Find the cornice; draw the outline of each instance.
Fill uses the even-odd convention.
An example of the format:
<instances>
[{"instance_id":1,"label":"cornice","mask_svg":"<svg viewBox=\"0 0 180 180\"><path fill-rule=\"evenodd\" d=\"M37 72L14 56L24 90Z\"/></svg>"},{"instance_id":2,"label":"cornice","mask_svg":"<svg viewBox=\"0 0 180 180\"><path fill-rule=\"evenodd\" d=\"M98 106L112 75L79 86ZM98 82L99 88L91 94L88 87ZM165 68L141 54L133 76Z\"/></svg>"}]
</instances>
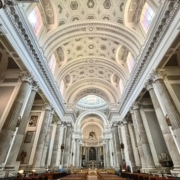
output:
<instances>
[{"instance_id":1,"label":"cornice","mask_svg":"<svg viewBox=\"0 0 180 180\"><path fill-rule=\"evenodd\" d=\"M156 24L155 25L150 37L146 44L144 49L139 57L139 60L137 60L137 63L131 74L130 80L126 87L121 99L119 108L118 113L122 113L125 107L136 88L138 83L139 83L141 78L147 67L150 63L150 61L156 51L156 50L158 46L162 40L171 23L173 18L178 11L179 11L180 5L180 0L176 1L168 0L170 1L165 2L160 14L159 13L159 18Z\"/></svg>"},{"instance_id":2,"label":"cornice","mask_svg":"<svg viewBox=\"0 0 180 180\"><path fill-rule=\"evenodd\" d=\"M54 82L53 76L52 75L50 71L45 62L47 62L41 51L36 39L32 34L33 34L28 28L27 22L25 20L18 6L16 4L15 6L7 7L4 10L7 16L15 30L19 37L19 38L24 46L26 48L27 52L31 58L32 61L38 70L39 73L44 80L44 81L46 85L50 91L60 110L62 114L65 114L65 108L62 99L58 90Z\"/></svg>"}]
</instances>

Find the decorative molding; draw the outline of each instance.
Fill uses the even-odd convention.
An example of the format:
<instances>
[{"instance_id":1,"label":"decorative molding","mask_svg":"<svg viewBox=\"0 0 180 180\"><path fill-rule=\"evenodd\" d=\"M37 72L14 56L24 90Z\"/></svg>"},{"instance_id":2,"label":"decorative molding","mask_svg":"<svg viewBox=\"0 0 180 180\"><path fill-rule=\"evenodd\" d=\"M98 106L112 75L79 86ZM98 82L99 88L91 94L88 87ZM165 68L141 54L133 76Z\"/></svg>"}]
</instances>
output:
<instances>
[{"instance_id":1,"label":"decorative molding","mask_svg":"<svg viewBox=\"0 0 180 180\"><path fill-rule=\"evenodd\" d=\"M135 67L131 73L130 80L125 89L123 94L122 95L122 99L121 99L119 108L118 113L121 114L124 109L126 105L129 101L130 97L132 97L132 94L137 86L138 82L139 83L142 76L142 75L147 68L150 62L150 60L154 54L159 44L164 37L164 35L169 27L173 19L179 10L180 6L180 2L179 0L177 1L168 1L164 3L167 5L164 5L159 16L160 17L157 22L152 32L151 31L151 36L146 44L144 49L139 57L139 60L137 60L137 63Z\"/></svg>"},{"instance_id":2,"label":"decorative molding","mask_svg":"<svg viewBox=\"0 0 180 180\"><path fill-rule=\"evenodd\" d=\"M5 10L4 10L11 23L24 46L29 54L30 58L31 56L32 61L36 67L39 71L39 73L44 80L45 83L47 87L50 91L60 110L62 114L65 114L65 108L61 97L59 91L56 86L52 75L48 67L47 66L47 61L44 56L43 56L41 51L37 44L39 44L36 42L36 38L33 37L33 33L30 32L26 21L24 19L18 6L14 5L16 6L8 7L6 7Z\"/></svg>"},{"instance_id":3,"label":"decorative molding","mask_svg":"<svg viewBox=\"0 0 180 180\"><path fill-rule=\"evenodd\" d=\"M30 85L33 81L33 77L31 73L27 71L22 71L24 72L20 72L20 74L19 78L22 82L25 81L30 83Z\"/></svg>"},{"instance_id":4,"label":"decorative molding","mask_svg":"<svg viewBox=\"0 0 180 180\"><path fill-rule=\"evenodd\" d=\"M5 35L7 33L4 29L1 23L0 26L0 36ZM0 9L1 9L1 8L0 7Z\"/></svg>"}]
</instances>

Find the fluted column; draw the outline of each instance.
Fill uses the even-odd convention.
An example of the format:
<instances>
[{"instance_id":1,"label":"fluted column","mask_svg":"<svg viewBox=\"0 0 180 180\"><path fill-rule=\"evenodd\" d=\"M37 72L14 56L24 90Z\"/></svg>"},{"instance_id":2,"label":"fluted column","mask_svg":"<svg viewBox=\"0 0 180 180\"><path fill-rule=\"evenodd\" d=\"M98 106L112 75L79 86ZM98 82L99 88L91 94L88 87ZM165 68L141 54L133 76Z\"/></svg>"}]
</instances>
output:
<instances>
[{"instance_id":1,"label":"fluted column","mask_svg":"<svg viewBox=\"0 0 180 180\"><path fill-rule=\"evenodd\" d=\"M64 143L65 143L64 146L65 144L64 154L64 158L63 167L68 168L69 164L68 165L68 161L70 154L70 150L71 152L70 147L70 139L72 134L71 133L71 128L72 130L71 124L67 124L66 138L64 139L66 139Z\"/></svg>"},{"instance_id":2,"label":"fluted column","mask_svg":"<svg viewBox=\"0 0 180 180\"><path fill-rule=\"evenodd\" d=\"M77 139L74 141L76 142L76 146L75 159L75 167L78 168L79 168L79 157L80 145L80 141L81 140Z\"/></svg>"},{"instance_id":3,"label":"fluted column","mask_svg":"<svg viewBox=\"0 0 180 180\"><path fill-rule=\"evenodd\" d=\"M152 81L149 81L146 85L147 90L148 90L154 107L158 122L159 122L162 133L165 140L165 142L169 151L169 153L173 162L174 166L174 170L176 171L177 169L179 172L180 168L180 156L177 148L171 133L165 117L160 106L159 102L155 93L152 85Z\"/></svg>"},{"instance_id":4,"label":"fluted column","mask_svg":"<svg viewBox=\"0 0 180 180\"><path fill-rule=\"evenodd\" d=\"M179 148L180 146L180 115L177 108L172 99L165 85L163 80L163 76L162 72L158 71L154 71L151 77L154 83L153 82L154 89L155 87L155 92L157 92L159 96L158 96L167 115L171 123L173 131L177 141Z\"/></svg>"},{"instance_id":5,"label":"fluted column","mask_svg":"<svg viewBox=\"0 0 180 180\"><path fill-rule=\"evenodd\" d=\"M10 111L4 124L0 133L0 165L5 161L6 155L9 149L9 144L16 129L17 124L20 122L21 118L21 113L24 103L28 97L29 94L31 89L31 83L33 79L30 73L26 72L25 73L23 72L20 77L20 78L22 82L21 86L14 102ZM22 129L21 127L20 129Z\"/></svg>"},{"instance_id":6,"label":"fluted column","mask_svg":"<svg viewBox=\"0 0 180 180\"><path fill-rule=\"evenodd\" d=\"M135 120L136 122L136 128L137 132L136 132L139 137L138 138L140 142L139 142L142 148L142 152L143 150L145 164L141 165L144 167L143 165L145 165L146 168L155 168L155 166L152 155L149 144L146 132L144 126L142 118L140 112L140 108L138 103L136 101L133 106ZM140 150L141 152L141 149Z\"/></svg>"},{"instance_id":7,"label":"fluted column","mask_svg":"<svg viewBox=\"0 0 180 180\"><path fill-rule=\"evenodd\" d=\"M63 168L64 161L64 158L65 150L64 150L66 139L67 125L68 124L64 123L64 128L62 141L61 148L61 155L60 164Z\"/></svg>"},{"instance_id":8,"label":"fluted column","mask_svg":"<svg viewBox=\"0 0 180 180\"><path fill-rule=\"evenodd\" d=\"M104 142L103 147L103 156L104 160L103 158L104 164L105 169L107 167L107 163L105 162L107 162L106 157L106 144Z\"/></svg>"},{"instance_id":9,"label":"fluted column","mask_svg":"<svg viewBox=\"0 0 180 180\"><path fill-rule=\"evenodd\" d=\"M36 93L38 90L38 86L36 82L34 80L32 84L32 89L29 97L22 117L20 122L16 136L12 147L8 158L7 161L6 165L8 165L15 166L16 160L22 143L25 133L26 126L27 126L30 114L34 101Z\"/></svg>"},{"instance_id":10,"label":"fluted column","mask_svg":"<svg viewBox=\"0 0 180 180\"><path fill-rule=\"evenodd\" d=\"M51 106L47 104L45 107L45 112L44 119L42 124L40 133L37 145L36 150L32 167L36 169L41 168L45 168L45 161L47 153L47 148L49 141L49 134L50 128L52 121L53 117L53 113L54 113Z\"/></svg>"},{"instance_id":11,"label":"fluted column","mask_svg":"<svg viewBox=\"0 0 180 180\"><path fill-rule=\"evenodd\" d=\"M121 151L120 142L118 130L118 125L119 124L115 123L112 125L114 126L114 130L115 144L116 158L117 164L119 168L122 163Z\"/></svg>"},{"instance_id":12,"label":"fluted column","mask_svg":"<svg viewBox=\"0 0 180 180\"><path fill-rule=\"evenodd\" d=\"M133 151L131 140L130 135L128 128L128 124L126 120L124 121L123 122L125 135L126 137L127 148L127 152L129 157L130 162L131 162L132 169L134 172L136 168L135 164L135 161Z\"/></svg>"},{"instance_id":13,"label":"fluted column","mask_svg":"<svg viewBox=\"0 0 180 180\"><path fill-rule=\"evenodd\" d=\"M132 109L130 112L131 114L134 127L136 137L137 143L138 152L139 154L142 168L146 168L146 164L144 155L141 144L140 137L138 131L138 126L135 119L134 112Z\"/></svg>"},{"instance_id":14,"label":"fluted column","mask_svg":"<svg viewBox=\"0 0 180 180\"><path fill-rule=\"evenodd\" d=\"M59 121L57 124L56 132L55 137L53 149L51 161L51 169L55 169L58 170L59 168L60 160L59 156L60 158L60 149L62 142L62 135L61 133L63 132L62 129L63 124Z\"/></svg>"},{"instance_id":15,"label":"fluted column","mask_svg":"<svg viewBox=\"0 0 180 180\"><path fill-rule=\"evenodd\" d=\"M134 129L133 123L130 123L129 121L128 126L128 127L130 135L132 145L134 157L135 159L135 164L138 170L139 169L140 169L141 164L140 159L139 152L138 151L136 139Z\"/></svg>"},{"instance_id":16,"label":"fluted column","mask_svg":"<svg viewBox=\"0 0 180 180\"><path fill-rule=\"evenodd\" d=\"M80 144L79 159L79 166L82 167L82 144Z\"/></svg>"},{"instance_id":17,"label":"fluted column","mask_svg":"<svg viewBox=\"0 0 180 180\"><path fill-rule=\"evenodd\" d=\"M106 144L106 167L109 168L110 168L110 157L109 144L109 139L107 139L105 140Z\"/></svg>"}]
</instances>

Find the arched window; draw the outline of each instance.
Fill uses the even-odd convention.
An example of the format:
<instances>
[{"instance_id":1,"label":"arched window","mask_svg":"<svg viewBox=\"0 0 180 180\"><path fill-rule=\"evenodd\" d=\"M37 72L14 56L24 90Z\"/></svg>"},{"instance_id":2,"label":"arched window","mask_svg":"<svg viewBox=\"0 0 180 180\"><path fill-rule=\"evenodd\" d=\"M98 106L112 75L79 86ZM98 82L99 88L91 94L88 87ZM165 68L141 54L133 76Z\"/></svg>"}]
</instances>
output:
<instances>
[{"instance_id":1,"label":"arched window","mask_svg":"<svg viewBox=\"0 0 180 180\"><path fill-rule=\"evenodd\" d=\"M32 11L28 17L29 20L31 24L36 35L38 34L41 28L42 24L42 20L40 12L37 6L32 10Z\"/></svg>"},{"instance_id":2,"label":"arched window","mask_svg":"<svg viewBox=\"0 0 180 180\"><path fill-rule=\"evenodd\" d=\"M60 86L60 92L63 97L64 87L64 81L62 79Z\"/></svg>"},{"instance_id":3,"label":"arched window","mask_svg":"<svg viewBox=\"0 0 180 180\"><path fill-rule=\"evenodd\" d=\"M56 59L54 55L55 54L53 54L49 62L49 67L52 73L54 74L54 72L56 64Z\"/></svg>"},{"instance_id":4,"label":"arched window","mask_svg":"<svg viewBox=\"0 0 180 180\"><path fill-rule=\"evenodd\" d=\"M131 53L129 51L127 58L127 64L129 71L130 72L131 72L133 68L135 63L134 60L134 59Z\"/></svg>"},{"instance_id":5,"label":"arched window","mask_svg":"<svg viewBox=\"0 0 180 180\"><path fill-rule=\"evenodd\" d=\"M149 3L145 3L145 4L142 11L140 19L140 22L142 26L146 33L147 33L149 29L155 15L155 14L151 8L148 4Z\"/></svg>"},{"instance_id":6,"label":"arched window","mask_svg":"<svg viewBox=\"0 0 180 180\"><path fill-rule=\"evenodd\" d=\"M120 79L119 84L121 95L123 93L124 89L124 87L122 79Z\"/></svg>"}]
</instances>

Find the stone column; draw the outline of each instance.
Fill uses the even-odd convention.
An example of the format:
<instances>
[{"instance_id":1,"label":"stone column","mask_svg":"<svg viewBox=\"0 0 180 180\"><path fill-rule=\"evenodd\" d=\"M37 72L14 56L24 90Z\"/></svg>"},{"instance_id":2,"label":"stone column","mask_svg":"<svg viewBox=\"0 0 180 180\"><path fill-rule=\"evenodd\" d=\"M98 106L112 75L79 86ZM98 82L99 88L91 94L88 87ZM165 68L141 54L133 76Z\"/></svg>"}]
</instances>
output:
<instances>
[{"instance_id":1,"label":"stone column","mask_svg":"<svg viewBox=\"0 0 180 180\"><path fill-rule=\"evenodd\" d=\"M171 133L168 125L166 121L166 119L163 113L158 100L155 93L152 85L152 81L149 81L146 85L147 90L148 90L153 104L158 121L166 144L169 151L169 153L173 162L174 166L174 170L172 171L179 171L180 173L180 156L177 148Z\"/></svg>"},{"instance_id":2,"label":"stone column","mask_svg":"<svg viewBox=\"0 0 180 180\"><path fill-rule=\"evenodd\" d=\"M140 108L138 103L136 101L133 106L135 120L136 122L136 128L137 132L136 132L139 137L138 138L140 141L141 146L144 156L145 163L146 167L147 170L147 168L151 169L156 167L155 166L152 155L149 144L146 132L144 126L142 118L140 112ZM140 151L142 150L140 149L139 149ZM141 151L140 154L142 154Z\"/></svg>"},{"instance_id":3,"label":"stone column","mask_svg":"<svg viewBox=\"0 0 180 180\"><path fill-rule=\"evenodd\" d=\"M71 124L67 124L66 139L65 137L64 146L65 146L64 153L64 159L63 166L64 168L68 168L69 166L68 161L70 154L70 150L71 152L70 147L70 141L72 133L71 135L71 128L72 130Z\"/></svg>"},{"instance_id":4,"label":"stone column","mask_svg":"<svg viewBox=\"0 0 180 180\"><path fill-rule=\"evenodd\" d=\"M103 159L105 169L107 166L106 160L107 162L106 157L106 152L105 154L106 150L106 144L104 142L103 147Z\"/></svg>"},{"instance_id":5,"label":"stone column","mask_svg":"<svg viewBox=\"0 0 180 180\"><path fill-rule=\"evenodd\" d=\"M22 82L21 86L14 102L10 111L4 124L0 133L0 165L5 161L6 155L9 149L9 144L16 129L18 123L19 125L21 118L21 112L25 101L29 94L31 86L31 83L33 79L30 73L26 72L23 72L20 77L20 78ZM20 131L22 132L23 125L21 125L22 127ZM24 124L23 121L22 124ZM16 154L19 152L15 153Z\"/></svg>"},{"instance_id":6,"label":"stone column","mask_svg":"<svg viewBox=\"0 0 180 180\"><path fill-rule=\"evenodd\" d=\"M109 139L106 139L105 143L106 141L106 167L109 168L110 168L110 157L109 144Z\"/></svg>"},{"instance_id":7,"label":"stone column","mask_svg":"<svg viewBox=\"0 0 180 180\"><path fill-rule=\"evenodd\" d=\"M159 99L162 104L164 110L169 119L172 126L173 132L175 136L179 147L180 147L180 115L177 108L172 99L165 85L163 80L163 76L162 72L158 71L154 71L151 77L154 83L153 85L155 89L155 92L157 92L159 96Z\"/></svg>"},{"instance_id":8,"label":"stone column","mask_svg":"<svg viewBox=\"0 0 180 180\"><path fill-rule=\"evenodd\" d=\"M82 144L80 144L79 159L79 167L82 167Z\"/></svg>"},{"instance_id":9,"label":"stone column","mask_svg":"<svg viewBox=\"0 0 180 180\"><path fill-rule=\"evenodd\" d=\"M75 167L78 168L79 168L79 157L80 145L80 141L81 140L77 139L74 141L76 142L76 146L75 157Z\"/></svg>"},{"instance_id":10,"label":"stone column","mask_svg":"<svg viewBox=\"0 0 180 180\"><path fill-rule=\"evenodd\" d=\"M64 123L64 129L62 141L61 148L61 155L60 164L63 168L64 162L64 156L65 152L63 151L65 151L64 147L65 149L66 134L67 130L67 126L66 125L68 124Z\"/></svg>"},{"instance_id":11,"label":"stone column","mask_svg":"<svg viewBox=\"0 0 180 180\"><path fill-rule=\"evenodd\" d=\"M126 139L127 147L127 151L129 158L132 168L133 172L134 172L136 168L135 163L135 161L133 151L131 140L130 135L128 128L128 124L126 120L124 121L123 122L124 128Z\"/></svg>"},{"instance_id":12,"label":"stone column","mask_svg":"<svg viewBox=\"0 0 180 180\"><path fill-rule=\"evenodd\" d=\"M60 158L59 157L60 149L62 142L62 128L63 124L59 121L57 124L56 132L55 137L53 149L51 161L51 169L59 170L59 166L60 162L59 163Z\"/></svg>"},{"instance_id":13,"label":"stone column","mask_svg":"<svg viewBox=\"0 0 180 180\"><path fill-rule=\"evenodd\" d=\"M117 163L118 167L119 169L120 167L120 166L122 163L121 151L120 142L118 130L118 125L119 124L115 123L112 125L114 126L114 130L115 144L116 158Z\"/></svg>"},{"instance_id":14,"label":"stone column","mask_svg":"<svg viewBox=\"0 0 180 180\"><path fill-rule=\"evenodd\" d=\"M37 82L33 81L32 85L32 89L30 95L28 99L28 103L27 103L22 117L20 122L16 136L11 150L9 156L7 160L6 165L11 166L15 166L16 160L22 143L25 133L26 126L27 126L30 114L34 101L37 90L38 92L38 87Z\"/></svg>"},{"instance_id":15,"label":"stone column","mask_svg":"<svg viewBox=\"0 0 180 180\"><path fill-rule=\"evenodd\" d=\"M40 133L37 145L35 154L33 163L32 168L41 170L45 170L45 163L47 151L48 146L49 142L49 134L50 128L52 121L53 117L53 113L54 113L51 106L47 104L45 106L45 112L44 119L42 124Z\"/></svg>"},{"instance_id":16,"label":"stone column","mask_svg":"<svg viewBox=\"0 0 180 180\"><path fill-rule=\"evenodd\" d=\"M130 135L132 145L134 157L135 159L135 164L137 169L138 169L142 168L139 166L141 166L139 153L138 154L137 144L135 136L134 127L132 122L129 122L128 125L128 127Z\"/></svg>"},{"instance_id":17,"label":"stone column","mask_svg":"<svg viewBox=\"0 0 180 180\"><path fill-rule=\"evenodd\" d=\"M143 150L141 144L140 136L139 135L138 130L138 126L135 119L134 115L134 111L132 109L130 112L131 114L134 127L134 129L136 137L137 145L138 153L140 157L141 165L143 169L146 168L146 164L144 155Z\"/></svg>"}]
</instances>

